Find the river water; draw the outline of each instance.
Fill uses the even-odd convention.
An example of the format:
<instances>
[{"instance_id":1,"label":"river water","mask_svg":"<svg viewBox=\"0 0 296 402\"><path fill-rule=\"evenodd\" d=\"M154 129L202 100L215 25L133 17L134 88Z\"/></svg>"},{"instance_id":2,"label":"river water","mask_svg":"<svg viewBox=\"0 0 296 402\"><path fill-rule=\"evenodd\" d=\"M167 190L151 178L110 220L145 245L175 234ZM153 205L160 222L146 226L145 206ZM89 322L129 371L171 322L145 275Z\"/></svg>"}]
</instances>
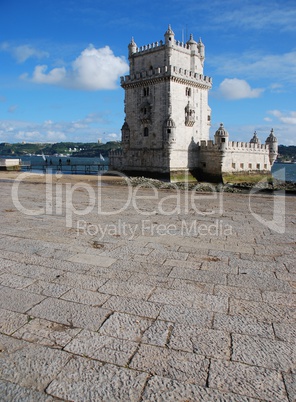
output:
<instances>
[{"instance_id":1,"label":"river water","mask_svg":"<svg viewBox=\"0 0 296 402\"><path fill-rule=\"evenodd\" d=\"M22 156L20 157L14 156L14 158L20 158L24 164L30 164L33 172L39 171L43 172L46 166L48 171L50 168L53 174L59 171L65 174L96 174L99 172L108 170L108 165L109 161L106 157L104 161L98 157L93 157L89 158L81 157L53 156L45 156L46 160L45 161L43 156L37 156L34 155L30 156ZM272 175L277 179L296 183L296 163L275 163L272 168ZM23 167L23 171L27 171L27 167Z\"/></svg>"}]
</instances>

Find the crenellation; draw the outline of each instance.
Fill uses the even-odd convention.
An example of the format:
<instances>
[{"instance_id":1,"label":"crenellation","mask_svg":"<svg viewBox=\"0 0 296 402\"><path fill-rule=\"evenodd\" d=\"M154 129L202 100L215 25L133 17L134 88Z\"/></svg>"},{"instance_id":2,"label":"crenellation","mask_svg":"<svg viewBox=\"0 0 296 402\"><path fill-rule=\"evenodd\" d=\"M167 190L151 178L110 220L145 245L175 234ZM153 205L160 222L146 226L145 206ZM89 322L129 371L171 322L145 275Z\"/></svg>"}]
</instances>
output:
<instances>
[{"instance_id":1,"label":"crenellation","mask_svg":"<svg viewBox=\"0 0 296 402\"><path fill-rule=\"evenodd\" d=\"M212 84L212 78L208 76L203 75L190 70L183 69L176 66L169 66L165 65L165 66L155 68L151 68L148 70L138 71L134 74L127 75L121 77L121 86L131 81L144 79L147 78L152 77L155 75L165 74L169 74L173 77L180 77L188 79L198 83L210 85Z\"/></svg>"}]
</instances>

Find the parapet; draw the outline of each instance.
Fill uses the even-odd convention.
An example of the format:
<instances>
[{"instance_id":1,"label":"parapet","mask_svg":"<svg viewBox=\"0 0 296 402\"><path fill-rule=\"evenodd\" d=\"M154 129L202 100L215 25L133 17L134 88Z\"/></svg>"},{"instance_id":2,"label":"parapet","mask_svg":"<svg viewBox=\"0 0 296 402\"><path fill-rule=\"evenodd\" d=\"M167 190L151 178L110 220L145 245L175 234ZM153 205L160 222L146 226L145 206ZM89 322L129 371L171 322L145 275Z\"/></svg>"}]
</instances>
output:
<instances>
[{"instance_id":1,"label":"parapet","mask_svg":"<svg viewBox=\"0 0 296 402\"><path fill-rule=\"evenodd\" d=\"M235 150L239 151L243 151L247 150L253 152L269 152L269 146L264 144L255 143L243 142L229 141L228 144L227 149Z\"/></svg>"},{"instance_id":2,"label":"parapet","mask_svg":"<svg viewBox=\"0 0 296 402\"><path fill-rule=\"evenodd\" d=\"M217 151L219 150L219 146L216 144L215 144L213 140L201 140L201 141L197 143L198 148L199 146L200 151L212 151L216 150Z\"/></svg>"},{"instance_id":3,"label":"parapet","mask_svg":"<svg viewBox=\"0 0 296 402\"><path fill-rule=\"evenodd\" d=\"M192 71L176 67L177 66L163 66L161 67L154 68L147 70L143 71L121 77L121 85L130 83L134 81L151 78L156 77L163 75L167 75L182 79L186 79L194 81L203 85L212 86L212 78Z\"/></svg>"},{"instance_id":4,"label":"parapet","mask_svg":"<svg viewBox=\"0 0 296 402\"><path fill-rule=\"evenodd\" d=\"M149 52L157 50L160 50L160 48L164 48L165 47L165 43L161 40L159 42L157 41L143 46L137 47L136 48L134 53L132 54L134 55L140 53ZM174 45L185 50L188 50L188 54L190 54L191 49L189 44L181 41L174 40Z\"/></svg>"}]
</instances>

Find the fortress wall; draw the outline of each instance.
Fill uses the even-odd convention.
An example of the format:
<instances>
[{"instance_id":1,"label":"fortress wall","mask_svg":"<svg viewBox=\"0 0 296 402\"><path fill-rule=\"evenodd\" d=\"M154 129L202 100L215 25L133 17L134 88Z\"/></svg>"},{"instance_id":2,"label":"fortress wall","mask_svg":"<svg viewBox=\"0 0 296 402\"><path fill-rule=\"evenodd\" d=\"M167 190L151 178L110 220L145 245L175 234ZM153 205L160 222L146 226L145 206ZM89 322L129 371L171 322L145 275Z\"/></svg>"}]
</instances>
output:
<instances>
[{"instance_id":1,"label":"fortress wall","mask_svg":"<svg viewBox=\"0 0 296 402\"><path fill-rule=\"evenodd\" d=\"M269 158L269 153L265 150L255 150L252 153L249 148L246 148L244 152L242 149L231 150L227 150L223 159L222 172L233 172L252 171L259 170L257 171L270 170L271 168Z\"/></svg>"}]
</instances>

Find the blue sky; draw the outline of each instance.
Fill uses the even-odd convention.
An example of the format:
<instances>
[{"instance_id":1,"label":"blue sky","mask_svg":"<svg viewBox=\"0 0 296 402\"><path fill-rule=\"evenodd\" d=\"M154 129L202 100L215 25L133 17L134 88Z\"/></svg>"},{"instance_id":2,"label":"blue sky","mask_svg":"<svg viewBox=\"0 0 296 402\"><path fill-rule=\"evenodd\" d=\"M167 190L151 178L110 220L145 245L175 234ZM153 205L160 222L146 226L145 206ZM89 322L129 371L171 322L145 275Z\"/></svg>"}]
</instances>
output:
<instances>
[{"instance_id":1,"label":"blue sky","mask_svg":"<svg viewBox=\"0 0 296 402\"><path fill-rule=\"evenodd\" d=\"M259 2L255 0L212 0L208 2L171 0L167 2L156 0L152 2L131 0L124 2L113 0L106 1L90 0L0 0L0 142L40 142L81 141L88 142L120 140L120 130L124 120L123 103L124 93L119 84L119 77L128 73L127 46L133 36L138 46L161 40L170 23L177 40L188 39L191 32L196 40L201 37L206 49L204 74L213 77L213 86L209 98L212 115L211 138L221 121L229 132L231 140L249 141L255 129L263 142L273 127L280 144L296 145L296 0L272 0Z\"/></svg>"}]
</instances>

